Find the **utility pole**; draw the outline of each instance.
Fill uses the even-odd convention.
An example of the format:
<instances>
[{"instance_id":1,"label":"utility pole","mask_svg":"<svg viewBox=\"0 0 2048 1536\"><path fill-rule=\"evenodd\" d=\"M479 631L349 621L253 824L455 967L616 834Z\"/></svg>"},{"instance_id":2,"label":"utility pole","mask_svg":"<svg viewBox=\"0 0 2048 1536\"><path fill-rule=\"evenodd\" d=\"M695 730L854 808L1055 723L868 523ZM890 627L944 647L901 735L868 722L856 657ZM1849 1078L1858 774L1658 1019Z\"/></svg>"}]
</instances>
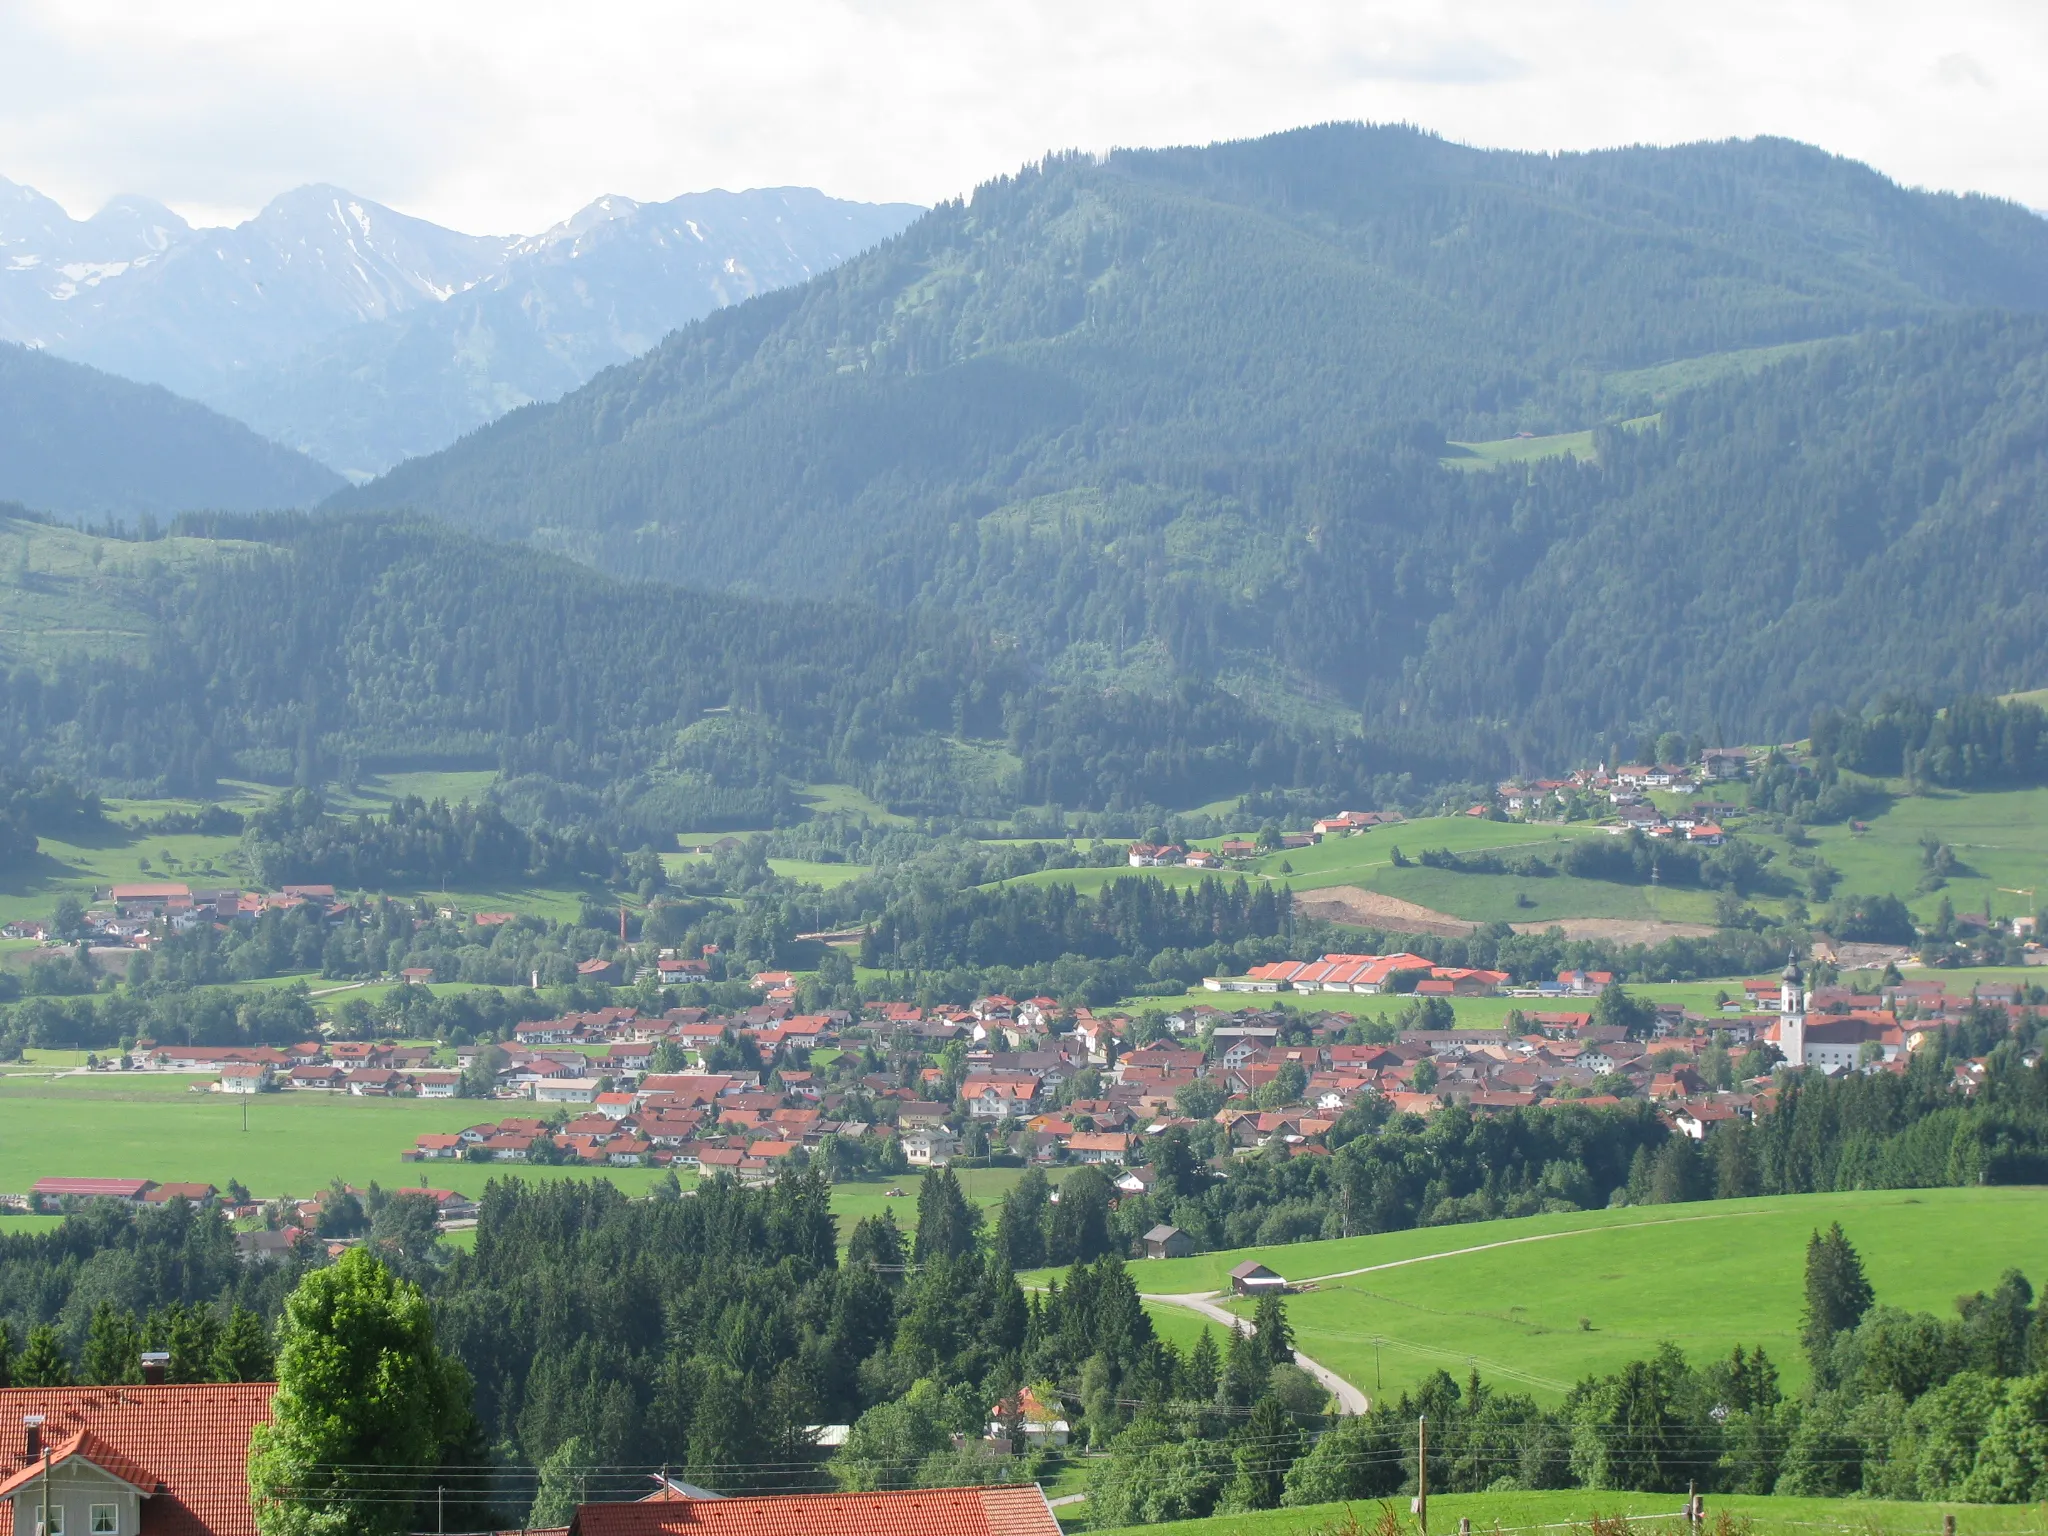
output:
<instances>
[{"instance_id":1,"label":"utility pole","mask_svg":"<svg viewBox=\"0 0 2048 1536\"><path fill-rule=\"evenodd\" d=\"M1418 1417L1418 1493L1415 1504L1420 1536L1427 1536L1427 1449L1426 1416Z\"/></svg>"}]
</instances>

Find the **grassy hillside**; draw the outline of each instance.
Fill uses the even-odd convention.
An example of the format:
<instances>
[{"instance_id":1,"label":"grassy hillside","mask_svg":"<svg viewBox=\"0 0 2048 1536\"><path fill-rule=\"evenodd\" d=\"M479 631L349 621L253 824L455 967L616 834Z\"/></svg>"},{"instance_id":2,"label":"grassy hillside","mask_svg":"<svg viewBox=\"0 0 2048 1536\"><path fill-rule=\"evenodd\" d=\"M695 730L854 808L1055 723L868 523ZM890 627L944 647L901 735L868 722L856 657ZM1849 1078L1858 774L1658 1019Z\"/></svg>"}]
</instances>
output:
<instances>
[{"instance_id":1,"label":"grassy hillside","mask_svg":"<svg viewBox=\"0 0 2048 1536\"><path fill-rule=\"evenodd\" d=\"M1706 1500L1710 1523L1724 1514L1747 1536L1795 1536L1816 1530L1853 1532L1860 1536L1936 1536L1953 1516L1956 1536L2040 1536L2044 1526L2038 1511L2025 1507L1715 1494ZM1463 1520L1482 1531L1586 1530L1596 1518L1630 1520L1629 1529L1650 1536L1690 1536L1690 1528L1677 1517L1682 1495L1571 1491L1433 1495L1429 1502L1429 1529L1440 1533L1462 1528ZM1360 1532L1380 1532L1383 1518L1393 1517L1386 1536L1421 1536L1403 1499L1384 1503L1305 1506L1130 1528L1161 1536L1354 1536L1353 1518Z\"/></svg>"},{"instance_id":2,"label":"grassy hillside","mask_svg":"<svg viewBox=\"0 0 2048 1536\"><path fill-rule=\"evenodd\" d=\"M1307 1290L1287 1303L1301 1349L1366 1391L1397 1390L1439 1367L1460 1375L1469 1365L1554 1402L1580 1376L1611 1371L1669 1339L1697 1358L1761 1343L1792 1383L1805 1377L1798 1347L1804 1244L1811 1231L1838 1219L1862 1254L1880 1302L1946 1313L1956 1295L1991 1287L2006 1267L2048 1277L2048 1189L1970 1188L1849 1193L1622 1209L1441 1228L1136 1264L1133 1273L1147 1295L1222 1289L1232 1265L1254 1256Z\"/></svg>"},{"instance_id":3,"label":"grassy hillside","mask_svg":"<svg viewBox=\"0 0 2048 1536\"><path fill-rule=\"evenodd\" d=\"M153 628L152 589L167 579L178 583L206 567L245 558L253 546L232 540L173 537L141 543L96 538L72 528L10 515L0 506L0 663L47 663L66 656L141 660L146 654Z\"/></svg>"}]
</instances>

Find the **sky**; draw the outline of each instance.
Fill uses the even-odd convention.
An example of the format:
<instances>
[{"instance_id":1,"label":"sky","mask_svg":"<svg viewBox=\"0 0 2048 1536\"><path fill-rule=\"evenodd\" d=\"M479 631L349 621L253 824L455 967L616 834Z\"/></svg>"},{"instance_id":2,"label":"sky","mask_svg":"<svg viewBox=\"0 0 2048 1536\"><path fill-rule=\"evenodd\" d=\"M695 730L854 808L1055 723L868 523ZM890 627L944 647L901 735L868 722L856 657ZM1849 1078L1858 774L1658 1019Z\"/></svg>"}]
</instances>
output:
<instances>
[{"instance_id":1,"label":"sky","mask_svg":"<svg viewBox=\"0 0 2048 1536\"><path fill-rule=\"evenodd\" d=\"M1057 149L1163 145L1249 136L1336 118L1410 122L1471 144L1547 151L1776 133L1867 162L1908 185L1992 193L2048 208L2048 0L1311 0L577 0L572 4L489 0L0 0L0 175L35 187L83 217L120 192L154 196L196 223L237 222L291 186L327 181L417 216L476 233L534 233L606 192L652 201L711 187L810 185L844 198L932 203Z\"/></svg>"}]
</instances>

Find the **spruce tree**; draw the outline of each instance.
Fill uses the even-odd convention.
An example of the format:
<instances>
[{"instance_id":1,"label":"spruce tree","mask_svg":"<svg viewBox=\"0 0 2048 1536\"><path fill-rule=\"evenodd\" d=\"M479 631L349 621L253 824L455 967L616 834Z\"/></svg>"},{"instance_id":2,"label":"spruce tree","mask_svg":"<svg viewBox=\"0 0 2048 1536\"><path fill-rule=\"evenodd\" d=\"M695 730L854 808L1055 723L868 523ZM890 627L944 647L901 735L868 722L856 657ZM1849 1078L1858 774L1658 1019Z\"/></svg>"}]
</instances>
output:
<instances>
[{"instance_id":1,"label":"spruce tree","mask_svg":"<svg viewBox=\"0 0 2048 1536\"><path fill-rule=\"evenodd\" d=\"M1816 1377L1826 1385L1826 1357L1837 1333L1854 1328L1875 1301L1858 1255L1838 1223L1832 1223L1825 1235L1815 1231L1807 1247L1805 1267L1805 1310L1801 1343L1814 1367Z\"/></svg>"},{"instance_id":2,"label":"spruce tree","mask_svg":"<svg viewBox=\"0 0 2048 1536\"><path fill-rule=\"evenodd\" d=\"M275 1369L270 1333L259 1314L238 1305L232 1309L226 1325L220 1330L212 1352L209 1375L216 1382L254 1382L271 1380Z\"/></svg>"},{"instance_id":3,"label":"spruce tree","mask_svg":"<svg viewBox=\"0 0 2048 1536\"><path fill-rule=\"evenodd\" d=\"M1276 1397L1269 1393L1259 1398L1235 1439L1233 1454L1235 1473L1224 1499L1233 1511L1279 1508L1284 1490L1286 1474L1303 1452L1305 1440L1292 1418Z\"/></svg>"},{"instance_id":4,"label":"spruce tree","mask_svg":"<svg viewBox=\"0 0 2048 1536\"><path fill-rule=\"evenodd\" d=\"M1278 1293L1270 1292L1260 1298L1253 1317L1256 1340L1271 1364L1290 1363L1294 1360L1294 1339L1282 1299Z\"/></svg>"},{"instance_id":5,"label":"spruce tree","mask_svg":"<svg viewBox=\"0 0 2048 1536\"><path fill-rule=\"evenodd\" d=\"M1190 1401L1206 1404L1215 1402L1221 1379L1221 1357L1212 1329L1205 1327L1188 1356L1184 1369L1183 1394Z\"/></svg>"},{"instance_id":6,"label":"spruce tree","mask_svg":"<svg viewBox=\"0 0 2048 1536\"><path fill-rule=\"evenodd\" d=\"M918 1223L912 1250L913 1262L922 1265L939 1258L954 1258L973 1251L980 1212L969 1205L951 1168L936 1168L924 1173L918 1201Z\"/></svg>"},{"instance_id":7,"label":"spruce tree","mask_svg":"<svg viewBox=\"0 0 2048 1536\"><path fill-rule=\"evenodd\" d=\"M81 1373L87 1382L103 1385L140 1383L141 1333L131 1313L109 1301L102 1301L93 1310L81 1363Z\"/></svg>"},{"instance_id":8,"label":"spruce tree","mask_svg":"<svg viewBox=\"0 0 2048 1536\"><path fill-rule=\"evenodd\" d=\"M1227 1406L1248 1407L1265 1393L1272 1366L1262 1345L1239 1325L1233 1325L1223 1367L1222 1400Z\"/></svg>"},{"instance_id":9,"label":"spruce tree","mask_svg":"<svg viewBox=\"0 0 2048 1536\"><path fill-rule=\"evenodd\" d=\"M64 1387L74 1383L70 1363L63 1353L55 1328L43 1324L29 1331L24 1349L14 1363L14 1383L23 1387Z\"/></svg>"}]
</instances>

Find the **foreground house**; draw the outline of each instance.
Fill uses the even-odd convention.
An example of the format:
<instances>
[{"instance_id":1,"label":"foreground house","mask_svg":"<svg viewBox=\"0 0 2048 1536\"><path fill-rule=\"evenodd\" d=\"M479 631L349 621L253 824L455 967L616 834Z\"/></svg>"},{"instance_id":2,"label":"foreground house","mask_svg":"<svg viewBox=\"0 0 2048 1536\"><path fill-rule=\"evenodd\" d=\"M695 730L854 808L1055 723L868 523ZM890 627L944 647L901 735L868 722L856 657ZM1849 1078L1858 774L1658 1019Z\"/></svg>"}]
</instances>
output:
<instances>
[{"instance_id":1,"label":"foreground house","mask_svg":"<svg viewBox=\"0 0 2048 1536\"><path fill-rule=\"evenodd\" d=\"M1028 1484L1019 1486L720 1498L654 1498L638 1502L581 1504L568 1530L568 1536L1059 1536L1059 1526L1040 1488Z\"/></svg>"},{"instance_id":2,"label":"foreground house","mask_svg":"<svg viewBox=\"0 0 2048 1536\"><path fill-rule=\"evenodd\" d=\"M21 1536L34 1536L40 1525L47 1469L51 1536L247 1536L257 1536L244 1473L251 1431L269 1418L274 1383L0 1389L0 1499L11 1508L10 1530Z\"/></svg>"}]
</instances>

